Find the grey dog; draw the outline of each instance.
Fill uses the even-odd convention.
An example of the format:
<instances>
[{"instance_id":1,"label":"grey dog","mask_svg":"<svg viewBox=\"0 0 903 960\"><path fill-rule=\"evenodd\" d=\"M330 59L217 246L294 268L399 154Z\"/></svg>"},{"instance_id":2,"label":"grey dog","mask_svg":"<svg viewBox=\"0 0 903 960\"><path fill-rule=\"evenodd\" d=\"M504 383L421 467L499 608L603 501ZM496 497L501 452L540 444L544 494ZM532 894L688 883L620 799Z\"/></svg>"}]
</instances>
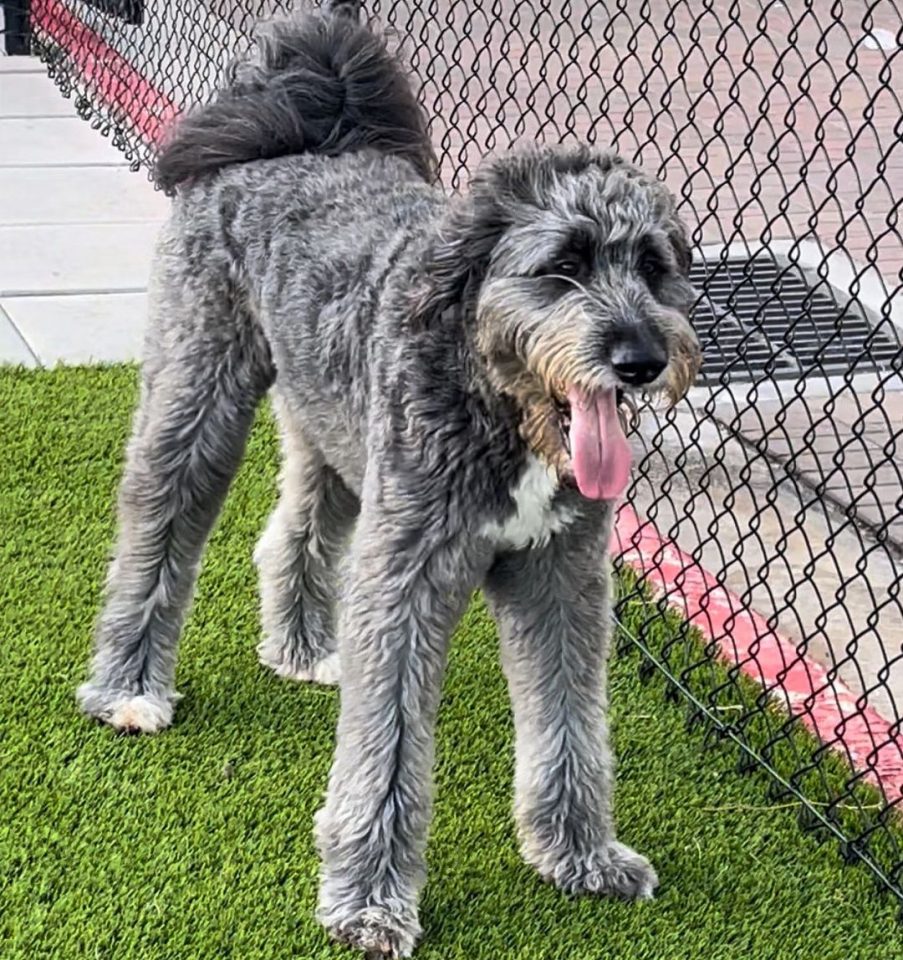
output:
<instances>
[{"instance_id":1,"label":"grey dog","mask_svg":"<svg viewBox=\"0 0 903 960\"><path fill-rule=\"evenodd\" d=\"M210 104L187 113L161 151L156 176L176 200L155 252L141 392L119 497L119 537L96 633L91 678L78 692L83 711L123 731L155 733L174 718L176 648L205 543L238 466L258 403L271 388L284 446L279 501L256 553L262 597L261 661L284 677L341 685L336 753L315 831L322 862L318 917L333 936L375 955L408 956L420 933L417 910L430 812L435 720L450 633L475 589L481 586L498 624L516 726L516 820L523 857L547 880L566 892L649 898L658 881L650 862L615 839L612 812L613 767L605 718L610 606L607 548L615 502L626 487L631 458L618 402L643 389L681 397L699 369L699 346L688 320L690 249L672 197L660 182L611 154L582 146L533 147L483 163L466 195L449 198L437 187L435 159L416 97L384 41L359 23L358 4L339 0L320 12L268 26L252 58L232 69L229 83Z\"/></svg>"}]
</instances>

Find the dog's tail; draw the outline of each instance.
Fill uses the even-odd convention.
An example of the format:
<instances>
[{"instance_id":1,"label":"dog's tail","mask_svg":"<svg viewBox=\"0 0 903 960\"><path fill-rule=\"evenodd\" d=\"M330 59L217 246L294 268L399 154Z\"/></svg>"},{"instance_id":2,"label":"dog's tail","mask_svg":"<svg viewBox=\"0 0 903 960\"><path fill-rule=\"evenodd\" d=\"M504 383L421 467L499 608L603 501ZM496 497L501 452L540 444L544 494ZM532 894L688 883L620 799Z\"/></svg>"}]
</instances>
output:
<instances>
[{"instance_id":1,"label":"dog's tail","mask_svg":"<svg viewBox=\"0 0 903 960\"><path fill-rule=\"evenodd\" d=\"M328 0L321 11L288 21L271 23L261 30L255 57L232 68L229 84L208 104L189 111L178 121L156 157L155 180L168 193L184 182L233 164L308 152L332 156L366 147L407 158L425 180L435 179L436 163L422 111L400 63L389 53L383 40L358 23L361 4L358 0Z\"/></svg>"}]
</instances>

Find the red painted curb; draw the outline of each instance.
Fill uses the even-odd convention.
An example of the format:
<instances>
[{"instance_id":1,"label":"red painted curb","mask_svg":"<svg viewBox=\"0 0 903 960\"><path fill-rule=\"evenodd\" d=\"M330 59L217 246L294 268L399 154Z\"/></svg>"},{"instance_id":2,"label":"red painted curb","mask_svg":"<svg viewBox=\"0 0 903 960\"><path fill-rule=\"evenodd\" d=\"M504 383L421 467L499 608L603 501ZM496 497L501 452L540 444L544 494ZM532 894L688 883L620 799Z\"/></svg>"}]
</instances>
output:
<instances>
[{"instance_id":1,"label":"red painted curb","mask_svg":"<svg viewBox=\"0 0 903 960\"><path fill-rule=\"evenodd\" d=\"M71 13L57 0L32 0L31 7L32 28L67 53L95 94L115 111L114 118L127 120L143 140L150 144L158 143L179 111L176 105L171 99L148 83L123 57L95 32Z\"/></svg>"},{"instance_id":2,"label":"red painted curb","mask_svg":"<svg viewBox=\"0 0 903 960\"><path fill-rule=\"evenodd\" d=\"M645 578L646 582L688 621L699 628L706 638L717 643L723 658L739 665L742 670L770 691L781 706L801 719L824 744L846 755L851 765L873 784L881 787L890 802L903 796L903 740L898 729L873 709L859 702L857 696L837 677L832 677L828 669L798 651L791 642L772 629L761 615L743 605L738 596L717 582L716 578L672 542L662 539L652 522L641 522L635 511L626 503L619 512L611 550Z\"/></svg>"}]
</instances>

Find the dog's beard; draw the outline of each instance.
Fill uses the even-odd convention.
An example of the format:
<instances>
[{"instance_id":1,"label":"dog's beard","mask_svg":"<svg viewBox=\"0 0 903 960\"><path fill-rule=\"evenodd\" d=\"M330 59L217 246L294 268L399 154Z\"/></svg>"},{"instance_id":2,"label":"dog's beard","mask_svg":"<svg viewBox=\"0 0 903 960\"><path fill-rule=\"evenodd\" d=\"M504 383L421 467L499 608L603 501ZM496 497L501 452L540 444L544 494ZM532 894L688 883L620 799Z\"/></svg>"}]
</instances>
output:
<instances>
[{"instance_id":1,"label":"dog's beard","mask_svg":"<svg viewBox=\"0 0 903 960\"><path fill-rule=\"evenodd\" d=\"M553 332L537 339L537 346L527 358L527 365L537 370L552 396L565 396L569 407L566 442L571 467L579 492L590 500L615 500L622 496L629 481L632 456L618 410L618 391L613 384L602 381L585 363L583 345L589 338L589 321L584 309L584 297L579 295L565 298L549 320L548 328Z\"/></svg>"},{"instance_id":2,"label":"dog's beard","mask_svg":"<svg viewBox=\"0 0 903 960\"><path fill-rule=\"evenodd\" d=\"M542 326L527 327L523 317L535 316L523 302L488 297L482 304L480 346L491 367L496 388L516 399L524 412L521 432L531 448L574 482L584 497L605 501L622 497L629 480L632 454L625 433L625 420L619 407L621 395L608 376L603 379L588 373L581 344L586 341L588 321L579 298L568 298L557 310L544 316Z\"/></svg>"},{"instance_id":3,"label":"dog's beard","mask_svg":"<svg viewBox=\"0 0 903 960\"><path fill-rule=\"evenodd\" d=\"M626 433L637 425L640 395L622 392L612 371L593 362L586 346L595 340L584 296L565 297L553 310L540 309L523 287L498 285L486 287L478 313L478 345L487 363L495 388L515 399L524 413L520 432L532 450L557 469L560 476L574 482L584 497L605 500L622 497L629 482L632 455ZM679 348L657 390L673 404L685 393L698 367L693 351L692 336L678 341Z\"/></svg>"}]
</instances>

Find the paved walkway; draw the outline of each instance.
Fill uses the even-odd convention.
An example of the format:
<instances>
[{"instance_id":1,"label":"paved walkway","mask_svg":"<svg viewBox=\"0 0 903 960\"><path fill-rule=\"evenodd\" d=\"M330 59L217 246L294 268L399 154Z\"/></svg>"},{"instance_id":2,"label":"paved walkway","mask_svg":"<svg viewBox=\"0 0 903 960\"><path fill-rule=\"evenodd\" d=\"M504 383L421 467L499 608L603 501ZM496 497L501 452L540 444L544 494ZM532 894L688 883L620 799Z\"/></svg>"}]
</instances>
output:
<instances>
[{"instance_id":1,"label":"paved walkway","mask_svg":"<svg viewBox=\"0 0 903 960\"><path fill-rule=\"evenodd\" d=\"M139 353L144 323L148 262L156 233L168 210L168 200L154 190L143 174L132 173L120 152L76 114L73 102L63 98L36 58L0 56L0 361L28 366L135 359Z\"/></svg>"}]
</instances>

